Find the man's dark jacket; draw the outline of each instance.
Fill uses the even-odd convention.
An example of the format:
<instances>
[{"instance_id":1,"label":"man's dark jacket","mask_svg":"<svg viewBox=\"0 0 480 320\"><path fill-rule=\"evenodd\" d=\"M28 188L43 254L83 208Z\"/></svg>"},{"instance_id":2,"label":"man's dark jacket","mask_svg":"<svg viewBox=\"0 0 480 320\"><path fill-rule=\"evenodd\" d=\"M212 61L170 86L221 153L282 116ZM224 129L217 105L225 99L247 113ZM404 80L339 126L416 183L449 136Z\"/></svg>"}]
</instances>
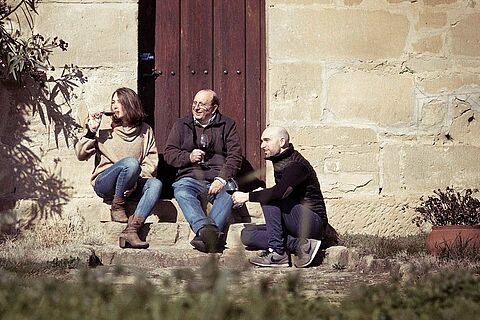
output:
<instances>
[{"instance_id":1,"label":"man's dark jacket","mask_svg":"<svg viewBox=\"0 0 480 320\"><path fill-rule=\"evenodd\" d=\"M290 144L286 150L278 154L266 159L272 161L274 169L275 186L264 190L251 192L249 195L249 200L255 202L259 202L263 204L268 204L278 200L288 199L306 206L320 216L325 226L328 222L324 200L316 173L308 161Z\"/></svg>"},{"instance_id":2,"label":"man's dark jacket","mask_svg":"<svg viewBox=\"0 0 480 320\"><path fill-rule=\"evenodd\" d=\"M204 128L198 124L194 124L193 116L191 113L184 117L177 120L170 132L164 152L164 159L170 165L178 169L176 179L177 180L184 177L190 177L201 180L213 181L215 177L227 179L235 176L241 167L242 157L241 145L234 120L217 112L213 121ZM199 149L199 142L200 136L203 132L209 135L211 142L206 158L208 168L203 167L196 163L191 163L190 158L190 154L193 149Z\"/></svg>"}]
</instances>

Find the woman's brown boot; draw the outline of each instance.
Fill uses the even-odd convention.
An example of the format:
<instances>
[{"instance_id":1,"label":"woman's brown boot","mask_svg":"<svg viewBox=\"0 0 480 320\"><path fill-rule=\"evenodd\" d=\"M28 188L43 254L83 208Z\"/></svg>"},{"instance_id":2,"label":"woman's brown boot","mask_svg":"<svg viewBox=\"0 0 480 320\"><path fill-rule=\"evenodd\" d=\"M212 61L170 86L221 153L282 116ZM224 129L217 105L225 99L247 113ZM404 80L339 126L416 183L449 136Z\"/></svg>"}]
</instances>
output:
<instances>
[{"instance_id":1,"label":"woman's brown boot","mask_svg":"<svg viewBox=\"0 0 480 320\"><path fill-rule=\"evenodd\" d=\"M114 196L111 206L111 220L115 222L126 223L128 222L128 218L126 214L125 207L125 198L123 197Z\"/></svg>"},{"instance_id":2,"label":"woman's brown boot","mask_svg":"<svg viewBox=\"0 0 480 320\"><path fill-rule=\"evenodd\" d=\"M138 235L139 231L144 224L145 218L137 215L133 215L128 218L128 225L120 235L119 238L119 246L122 248L135 248L144 249L149 247L149 243L145 242L146 241L141 241Z\"/></svg>"}]
</instances>

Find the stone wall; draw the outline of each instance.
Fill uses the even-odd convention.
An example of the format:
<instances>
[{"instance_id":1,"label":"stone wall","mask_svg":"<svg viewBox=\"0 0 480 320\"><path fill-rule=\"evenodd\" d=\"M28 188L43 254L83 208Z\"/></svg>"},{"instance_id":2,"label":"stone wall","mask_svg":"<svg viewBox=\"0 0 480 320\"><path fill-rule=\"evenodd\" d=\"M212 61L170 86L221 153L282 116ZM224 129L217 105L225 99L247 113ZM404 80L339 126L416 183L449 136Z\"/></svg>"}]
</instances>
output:
<instances>
[{"instance_id":1,"label":"stone wall","mask_svg":"<svg viewBox=\"0 0 480 320\"><path fill-rule=\"evenodd\" d=\"M1 224L12 223L26 227L38 223L68 219L75 225L106 218L99 198L95 196L88 181L94 165L93 161L81 162L76 159L73 147L75 141L73 137L81 132L83 128L68 127L72 130L66 135L54 123L47 120L45 125L42 121L40 111L22 103L24 91L6 83L0 83L0 107L2 114L0 133L1 158L0 181L1 185L0 198ZM102 110L109 107L112 93L116 88L123 86L137 88L138 34L138 1L128 0L105 0L99 1L83 0L42 0L38 6L38 15L34 15L34 32L51 38L58 37L68 42L67 51L56 50L51 56L50 61L55 68L49 75L60 77L66 64L78 66L81 77L72 81L74 89L68 99L64 99L62 94L58 94L52 103L60 112L59 117L84 126L89 111ZM24 30L28 32L26 21L20 20Z\"/></svg>"},{"instance_id":2,"label":"stone wall","mask_svg":"<svg viewBox=\"0 0 480 320\"><path fill-rule=\"evenodd\" d=\"M480 104L480 3L474 0L266 0L267 52L267 124L288 127L296 147L311 161L318 173L327 202L331 222L341 232L356 232L385 235L413 234L419 230L410 222L414 207L421 195L431 194L432 190L452 185L459 188L479 187L480 178L480 125L478 121ZM80 216L97 221L100 201L93 193L88 181L94 162L78 162L74 155L71 137L64 139L59 128L43 125L38 114L27 108L19 113L16 93L0 86L1 107L7 116L0 119L3 154L16 158L1 167L0 211L26 217L26 221L50 217ZM137 87L137 52L138 2L131 0L80 1L46 0L40 2L34 30L45 35L58 36L69 43L67 51L53 54L51 61L59 74L64 64L78 65L83 75L68 104L61 102L63 112L82 125L89 110L100 110L109 105L111 91L120 86ZM24 155L35 165L20 176L17 171L25 161ZM38 210L35 203L43 200L55 210ZM21 127L21 135L10 136ZM25 185L26 177L34 180Z\"/></svg>"},{"instance_id":3,"label":"stone wall","mask_svg":"<svg viewBox=\"0 0 480 320\"><path fill-rule=\"evenodd\" d=\"M479 1L444 0L423 0L413 1L391 0L268 0L267 5L267 55L268 59L267 122L273 125L288 126L294 143L316 168L326 197L332 224L342 231L392 235L412 233L418 231L410 221L416 201L422 195L430 195L434 189L453 185L460 188L479 187L480 181L480 74L480 9Z\"/></svg>"}]
</instances>

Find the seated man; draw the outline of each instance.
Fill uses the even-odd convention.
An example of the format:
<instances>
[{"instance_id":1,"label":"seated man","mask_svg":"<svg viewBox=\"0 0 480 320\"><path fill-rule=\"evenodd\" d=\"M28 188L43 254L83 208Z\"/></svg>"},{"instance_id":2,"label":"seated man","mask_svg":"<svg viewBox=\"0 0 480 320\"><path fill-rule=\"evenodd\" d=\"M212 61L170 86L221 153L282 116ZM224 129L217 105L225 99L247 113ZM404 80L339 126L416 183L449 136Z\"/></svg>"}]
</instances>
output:
<instances>
[{"instance_id":1,"label":"seated man","mask_svg":"<svg viewBox=\"0 0 480 320\"><path fill-rule=\"evenodd\" d=\"M289 143L289 135L285 128L269 127L261 135L261 145L267 160L273 161L275 185L270 188L246 193L238 191L232 195L234 204L240 204L249 201L261 203L266 225L253 225L242 230L241 239L245 246L266 251L248 261L255 265L267 267L284 266L289 266L289 253L295 253L296 259L294 263L297 268L306 267L311 264L320 247L323 234L328 222L324 200L316 174L309 162Z\"/></svg>"},{"instance_id":2,"label":"seated man","mask_svg":"<svg viewBox=\"0 0 480 320\"><path fill-rule=\"evenodd\" d=\"M224 190L226 180L235 176L240 168L242 159L240 141L234 120L223 115L218 111L219 105L218 97L214 91L206 89L198 92L195 96L192 106L192 112L176 121L169 135L164 152L165 161L169 164L178 169L176 180L173 184L174 195L186 219L197 236L190 242L195 248L203 252L218 252L223 250L226 240L219 240L225 231L232 208L232 197ZM213 204L209 216L203 211L207 201Z\"/></svg>"}]
</instances>

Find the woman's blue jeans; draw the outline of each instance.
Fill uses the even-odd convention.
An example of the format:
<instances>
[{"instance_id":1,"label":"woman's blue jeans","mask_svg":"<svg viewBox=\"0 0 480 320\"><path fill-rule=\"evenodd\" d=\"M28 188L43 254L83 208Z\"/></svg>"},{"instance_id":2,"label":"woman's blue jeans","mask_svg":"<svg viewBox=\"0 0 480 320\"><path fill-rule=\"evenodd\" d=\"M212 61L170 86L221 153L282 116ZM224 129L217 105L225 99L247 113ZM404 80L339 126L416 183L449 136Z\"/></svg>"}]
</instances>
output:
<instances>
[{"instance_id":1,"label":"woman's blue jeans","mask_svg":"<svg viewBox=\"0 0 480 320\"><path fill-rule=\"evenodd\" d=\"M174 195L186 219L190 225L193 231L197 234L199 229L206 225L215 225L221 231L225 231L232 209L233 202L231 197L223 187L217 195L208 195L208 191L212 182L186 177L180 179L173 184L174 191ZM209 216L205 215L204 206L208 200L212 205Z\"/></svg>"},{"instance_id":2,"label":"woman's blue jeans","mask_svg":"<svg viewBox=\"0 0 480 320\"><path fill-rule=\"evenodd\" d=\"M149 216L161 194L162 189L162 185L161 181L155 178L144 178L140 177L141 169L139 161L135 158L131 157L126 157L117 162L97 176L95 183L94 190L99 197L104 198L113 198L113 196L123 197L126 190L130 190L137 182L137 187L129 197L130 199L137 200L138 204L135 211L135 215L141 216L145 218Z\"/></svg>"}]
</instances>

